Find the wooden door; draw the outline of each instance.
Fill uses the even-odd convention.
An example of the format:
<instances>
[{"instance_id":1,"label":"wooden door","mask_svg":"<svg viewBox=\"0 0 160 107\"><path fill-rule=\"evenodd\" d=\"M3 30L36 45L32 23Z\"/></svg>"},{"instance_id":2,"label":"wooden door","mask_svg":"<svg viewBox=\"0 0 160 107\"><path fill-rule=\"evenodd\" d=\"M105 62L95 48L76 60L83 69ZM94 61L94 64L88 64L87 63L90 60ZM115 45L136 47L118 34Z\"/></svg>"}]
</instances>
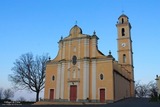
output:
<instances>
[{"instance_id":1,"label":"wooden door","mask_svg":"<svg viewBox=\"0 0 160 107\"><path fill-rule=\"evenodd\" d=\"M105 102L105 89L100 89L100 102L103 103Z\"/></svg>"},{"instance_id":2,"label":"wooden door","mask_svg":"<svg viewBox=\"0 0 160 107\"><path fill-rule=\"evenodd\" d=\"M50 89L50 100L54 100L54 89Z\"/></svg>"},{"instance_id":3,"label":"wooden door","mask_svg":"<svg viewBox=\"0 0 160 107\"><path fill-rule=\"evenodd\" d=\"M70 101L76 101L77 97L77 86L75 85L71 85L70 88Z\"/></svg>"}]
</instances>

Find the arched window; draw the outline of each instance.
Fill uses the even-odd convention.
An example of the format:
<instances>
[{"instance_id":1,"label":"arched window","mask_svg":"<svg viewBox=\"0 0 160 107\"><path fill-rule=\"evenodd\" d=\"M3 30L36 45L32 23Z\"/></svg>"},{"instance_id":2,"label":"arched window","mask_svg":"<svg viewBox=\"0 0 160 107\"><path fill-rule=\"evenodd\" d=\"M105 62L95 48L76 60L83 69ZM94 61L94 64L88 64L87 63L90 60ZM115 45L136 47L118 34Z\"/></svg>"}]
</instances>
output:
<instances>
[{"instance_id":1,"label":"arched window","mask_svg":"<svg viewBox=\"0 0 160 107\"><path fill-rule=\"evenodd\" d=\"M103 80L104 76L103 78L103 74L100 74L100 79Z\"/></svg>"},{"instance_id":2,"label":"arched window","mask_svg":"<svg viewBox=\"0 0 160 107\"><path fill-rule=\"evenodd\" d=\"M121 31L123 37L124 35L125 37L125 29L123 27Z\"/></svg>"},{"instance_id":3,"label":"arched window","mask_svg":"<svg viewBox=\"0 0 160 107\"><path fill-rule=\"evenodd\" d=\"M124 19L122 17L122 25L124 23Z\"/></svg>"},{"instance_id":4,"label":"arched window","mask_svg":"<svg viewBox=\"0 0 160 107\"><path fill-rule=\"evenodd\" d=\"M123 63L126 63L126 54L123 54Z\"/></svg>"}]
</instances>

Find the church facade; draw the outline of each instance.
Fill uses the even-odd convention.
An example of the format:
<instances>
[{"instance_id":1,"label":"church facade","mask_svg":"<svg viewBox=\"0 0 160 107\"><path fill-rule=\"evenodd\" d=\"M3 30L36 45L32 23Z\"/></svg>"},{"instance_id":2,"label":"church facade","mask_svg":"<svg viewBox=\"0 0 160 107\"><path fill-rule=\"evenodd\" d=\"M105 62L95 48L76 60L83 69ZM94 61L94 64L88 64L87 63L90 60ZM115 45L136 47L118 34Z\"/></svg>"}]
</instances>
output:
<instances>
[{"instance_id":1,"label":"church facade","mask_svg":"<svg viewBox=\"0 0 160 107\"><path fill-rule=\"evenodd\" d=\"M118 33L117 37L118 51L118 61L115 60L110 51L108 55L104 55L100 50L99 52L97 44L99 39L94 31L93 35L83 34L82 29L76 25L72 27L67 37L63 38L59 41L59 50L57 56L53 60L49 60L46 65L46 72L45 83L44 98L45 100L65 102L102 102L104 103L117 101L124 98L133 97L134 95L134 75L133 58L132 45L131 34L130 29L131 31L131 26L127 16L123 14L118 18L118 21L116 25Z\"/></svg>"}]
</instances>

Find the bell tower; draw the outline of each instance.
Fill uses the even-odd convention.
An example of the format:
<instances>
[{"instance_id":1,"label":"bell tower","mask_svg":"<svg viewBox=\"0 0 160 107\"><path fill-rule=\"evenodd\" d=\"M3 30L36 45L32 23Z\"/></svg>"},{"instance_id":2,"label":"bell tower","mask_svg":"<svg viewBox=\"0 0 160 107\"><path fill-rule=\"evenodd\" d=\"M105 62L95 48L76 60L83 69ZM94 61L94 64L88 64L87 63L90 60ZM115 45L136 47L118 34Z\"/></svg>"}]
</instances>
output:
<instances>
[{"instance_id":1,"label":"bell tower","mask_svg":"<svg viewBox=\"0 0 160 107\"><path fill-rule=\"evenodd\" d=\"M130 76L130 90L131 88L130 93L131 91L130 95L133 96L134 96L134 74L133 59L132 45L131 34L131 25L128 19L129 19L126 15L122 14L118 19L118 21L116 25L118 32L118 36L117 40L118 46L118 61L121 66L122 64L122 68L126 70L126 72L128 72Z\"/></svg>"}]
</instances>

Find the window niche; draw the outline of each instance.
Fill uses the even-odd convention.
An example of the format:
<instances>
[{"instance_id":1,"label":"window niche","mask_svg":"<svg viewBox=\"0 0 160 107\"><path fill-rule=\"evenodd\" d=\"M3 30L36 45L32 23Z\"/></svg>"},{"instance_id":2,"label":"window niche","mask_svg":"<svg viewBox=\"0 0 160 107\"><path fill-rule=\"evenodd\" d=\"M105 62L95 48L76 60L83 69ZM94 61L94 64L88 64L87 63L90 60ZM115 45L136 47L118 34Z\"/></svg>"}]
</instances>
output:
<instances>
[{"instance_id":1,"label":"window niche","mask_svg":"<svg viewBox=\"0 0 160 107\"><path fill-rule=\"evenodd\" d=\"M126 54L123 54L123 63L126 63Z\"/></svg>"}]
</instances>

